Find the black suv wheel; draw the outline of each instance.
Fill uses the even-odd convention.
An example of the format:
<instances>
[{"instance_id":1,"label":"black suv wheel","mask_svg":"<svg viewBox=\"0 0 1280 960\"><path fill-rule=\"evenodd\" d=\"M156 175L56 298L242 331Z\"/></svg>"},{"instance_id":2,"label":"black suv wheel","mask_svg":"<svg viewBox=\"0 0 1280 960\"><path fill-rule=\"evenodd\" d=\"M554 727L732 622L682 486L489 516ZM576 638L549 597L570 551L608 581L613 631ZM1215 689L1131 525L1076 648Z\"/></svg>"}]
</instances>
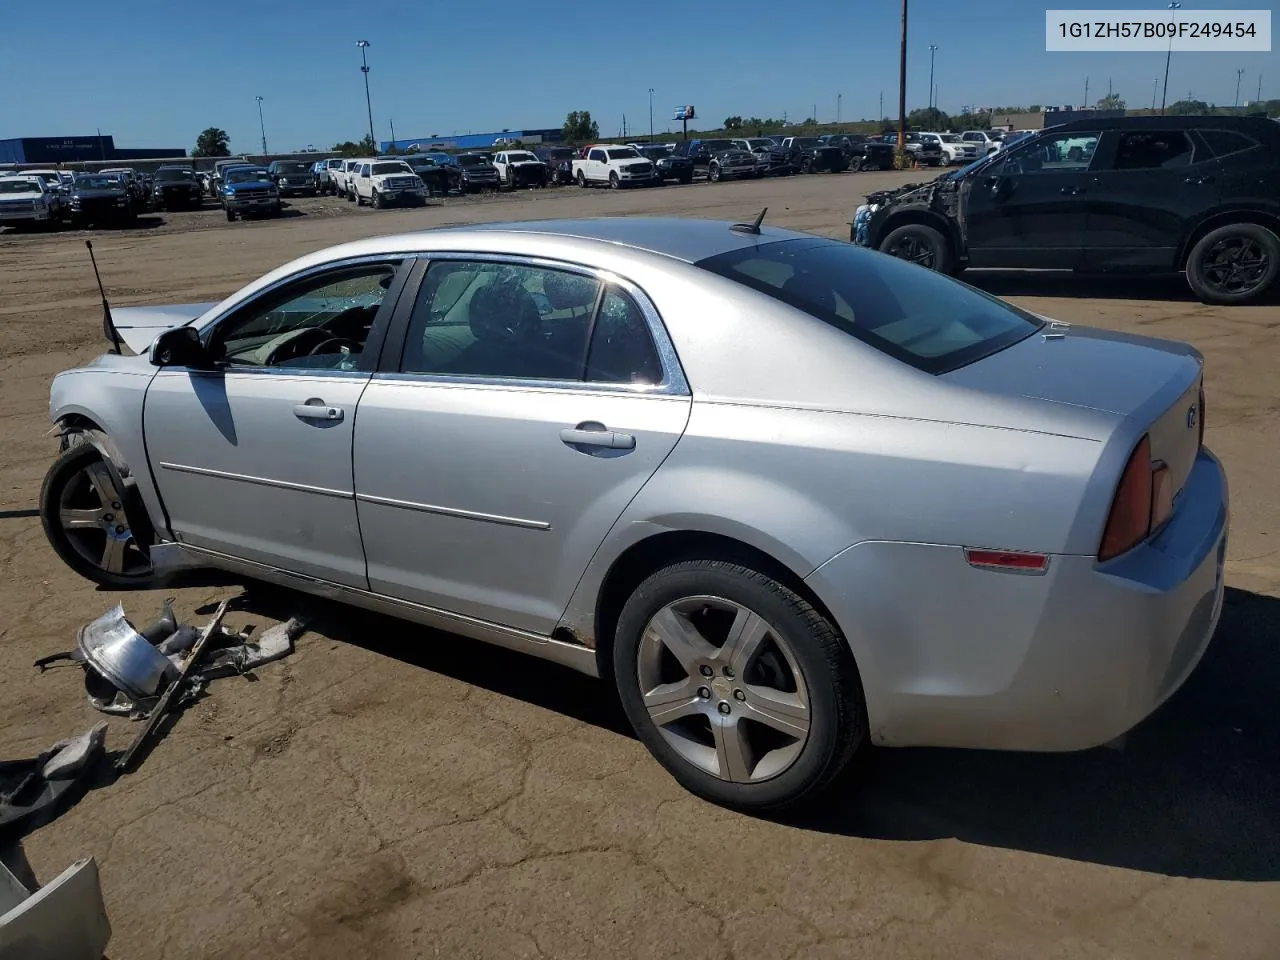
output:
<instances>
[{"instance_id":1,"label":"black suv wheel","mask_svg":"<svg viewBox=\"0 0 1280 960\"><path fill-rule=\"evenodd\" d=\"M879 245L879 250L901 259L907 260L937 272L951 274L954 269L954 253L947 237L937 229L926 224L912 223L898 227L887 234Z\"/></svg>"},{"instance_id":2,"label":"black suv wheel","mask_svg":"<svg viewBox=\"0 0 1280 960\"><path fill-rule=\"evenodd\" d=\"M1207 304L1243 304L1259 299L1275 282L1280 272L1280 240L1275 233L1258 224L1244 222L1216 228L1197 241L1188 256L1186 272L1189 285L1199 299Z\"/></svg>"}]
</instances>

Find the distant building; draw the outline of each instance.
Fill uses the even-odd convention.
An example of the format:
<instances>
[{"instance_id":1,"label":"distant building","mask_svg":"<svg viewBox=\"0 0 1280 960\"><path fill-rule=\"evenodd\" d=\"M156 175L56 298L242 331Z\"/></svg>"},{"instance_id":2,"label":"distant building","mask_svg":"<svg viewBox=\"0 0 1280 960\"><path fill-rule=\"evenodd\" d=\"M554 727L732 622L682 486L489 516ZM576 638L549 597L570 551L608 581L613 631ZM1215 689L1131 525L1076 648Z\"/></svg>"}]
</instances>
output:
<instances>
[{"instance_id":1,"label":"distant building","mask_svg":"<svg viewBox=\"0 0 1280 960\"><path fill-rule=\"evenodd\" d=\"M380 142L379 150L384 153L394 149L399 152L411 152L456 149L490 149L496 140L506 138L528 144L563 141L563 128L546 128L542 129L512 130L489 133L439 137L414 137Z\"/></svg>"},{"instance_id":2,"label":"distant building","mask_svg":"<svg viewBox=\"0 0 1280 960\"><path fill-rule=\"evenodd\" d=\"M0 140L0 164L50 164L103 161L119 161L185 157L185 148L140 148L116 147L112 136L95 134L86 136L58 137L26 137Z\"/></svg>"}]
</instances>

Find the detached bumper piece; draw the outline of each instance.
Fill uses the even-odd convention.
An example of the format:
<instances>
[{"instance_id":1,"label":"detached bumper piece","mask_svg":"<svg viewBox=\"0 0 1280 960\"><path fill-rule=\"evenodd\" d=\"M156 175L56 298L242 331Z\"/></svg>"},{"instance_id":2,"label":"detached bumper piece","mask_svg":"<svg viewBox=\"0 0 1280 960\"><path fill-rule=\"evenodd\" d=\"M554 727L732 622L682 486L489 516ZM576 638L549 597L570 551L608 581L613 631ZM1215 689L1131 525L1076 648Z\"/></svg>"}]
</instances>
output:
<instances>
[{"instance_id":1,"label":"detached bumper piece","mask_svg":"<svg viewBox=\"0 0 1280 960\"><path fill-rule=\"evenodd\" d=\"M111 927L106 913L96 861L90 857L75 862L49 883L30 891L4 864L0 862L0 957L16 960L102 960L111 936Z\"/></svg>"}]
</instances>

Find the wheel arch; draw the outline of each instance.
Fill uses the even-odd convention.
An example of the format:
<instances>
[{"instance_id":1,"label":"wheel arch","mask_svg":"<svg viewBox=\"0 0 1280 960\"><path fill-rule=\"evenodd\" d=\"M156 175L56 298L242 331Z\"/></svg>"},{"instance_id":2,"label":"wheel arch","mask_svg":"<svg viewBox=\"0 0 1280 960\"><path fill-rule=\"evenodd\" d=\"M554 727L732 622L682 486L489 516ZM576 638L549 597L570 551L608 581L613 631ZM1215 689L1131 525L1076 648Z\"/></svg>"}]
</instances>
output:
<instances>
[{"instance_id":1,"label":"wheel arch","mask_svg":"<svg viewBox=\"0 0 1280 960\"><path fill-rule=\"evenodd\" d=\"M1176 267L1179 271L1185 269L1191 250L1200 239L1212 230L1235 223L1248 222L1264 227L1280 237L1280 213L1271 213L1255 209L1220 210L1202 219L1185 237L1179 246Z\"/></svg>"},{"instance_id":2,"label":"wheel arch","mask_svg":"<svg viewBox=\"0 0 1280 960\"><path fill-rule=\"evenodd\" d=\"M631 544L614 559L594 592L593 634L598 668L603 678L612 674L612 649L617 621L623 606L639 584L656 571L672 563L694 559L709 559L736 562L769 576L788 587L812 605L839 631L839 627L830 609L805 581L803 575L792 566L778 559L774 553L737 536L697 529L682 529L653 533Z\"/></svg>"},{"instance_id":3,"label":"wheel arch","mask_svg":"<svg viewBox=\"0 0 1280 960\"><path fill-rule=\"evenodd\" d=\"M110 436L87 412L74 410L61 412L56 421L56 431L62 442L63 452L78 442L92 446L98 453L124 498L124 512L139 541L155 543L157 532L144 498L138 487L138 481L127 458Z\"/></svg>"}]
</instances>

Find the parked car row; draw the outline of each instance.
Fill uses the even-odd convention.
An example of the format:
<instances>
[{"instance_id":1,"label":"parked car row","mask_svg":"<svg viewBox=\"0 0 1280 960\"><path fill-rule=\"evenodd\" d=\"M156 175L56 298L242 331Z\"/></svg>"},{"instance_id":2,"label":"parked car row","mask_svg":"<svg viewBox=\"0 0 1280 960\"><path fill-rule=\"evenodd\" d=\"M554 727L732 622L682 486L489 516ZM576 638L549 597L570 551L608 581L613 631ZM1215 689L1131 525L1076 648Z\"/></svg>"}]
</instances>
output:
<instances>
[{"instance_id":1,"label":"parked car row","mask_svg":"<svg viewBox=\"0 0 1280 960\"><path fill-rule=\"evenodd\" d=\"M0 225L52 227L65 222L77 227L118 225L132 222L139 213L201 206L202 190L198 177L189 166L161 166L153 173L139 173L130 168L109 168L96 171L75 173L59 170L33 170L0 174Z\"/></svg>"},{"instance_id":2,"label":"parked car row","mask_svg":"<svg viewBox=\"0 0 1280 960\"><path fill-rule=\"evenodd\" d=\"M1280 127L1265 118L1209 117L1086 118L1016 139L1005 139L1003 147L932 181L874 193L854 212L850 240L944 273L956 274L968 267L1056 269L1134 274L1184 273L1193 292L1204 302L1222 304L1254 303L1276 288L1280 270Z\"/></svg>"}]
</instances>

